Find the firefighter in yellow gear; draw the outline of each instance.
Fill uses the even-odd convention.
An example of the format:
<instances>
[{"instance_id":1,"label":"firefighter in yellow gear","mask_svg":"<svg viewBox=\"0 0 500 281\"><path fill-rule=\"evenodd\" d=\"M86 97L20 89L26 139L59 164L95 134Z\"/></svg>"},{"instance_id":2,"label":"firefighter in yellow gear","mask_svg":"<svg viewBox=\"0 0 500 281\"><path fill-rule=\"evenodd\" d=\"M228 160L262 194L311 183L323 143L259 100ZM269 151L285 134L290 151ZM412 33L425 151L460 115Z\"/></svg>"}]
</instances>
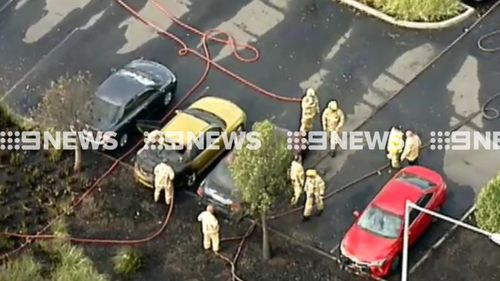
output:
<instances>
[{"instance_id":1,"label":"firefighter in yellow gear","mask_svg":"<svg viewBox=\"0 0 500 281\"><path fill-rule=\"evenodd\" d=\"M290 202L292 206L297 204L303 191L303 188L305 179L305 175L304 168L301 162L301 158L300 156L296 156L294 160L292 162L290 170L290 177L293 189L293 196Z\"/></svg>"},{"instance_id":2,"label":"firefighter in yellow gear","mask_svg":"<svg viewBox=\"0 0 500 281\"><path fill-rule=\"evenodd\" d=\"M387 147L387 157L391 162L391 167L395 169L399 168L400 166L400 157L403 151L405 144L403 139L404 135L400 128L394 127L392 127L389 135Z\"/></svg>"},{"instance_id":3,"label":"firefighter in yellow gear","mask_svg":"<svg viewBox=\"0 0 500 281\"><path fill-rule=\"evenodd\" d=\"M422 144L420 139L417 134L410 130L407 130L406 133L405 147L401 156L401 162L408 160L409 165L418 165L418 159L420 151Z\"/></svg>"},{"instance_id":4,"label":"firefighter in yellow gear","mask_svg":"<svg viewBox=\"0 0 500 281\"><path fill-rule=\"evenodd\" d=\"M174 189L173 182L175 175L174 171L171 166L164 163L159 163L154 169L154 189L155 187L154 198L155 202L158 202L161 191L164 190L165 192L165 204L170 205L173 198Z\"/></svg>"},{"instance_id":5,"label":"firefighter in yellow gear","mask_svg":"<svg viewBox=\"0 0 500 281\"><path fill-rule=\"evenodd\" d=\"M220 244L219 233L220 229L218 221L214 214L214 208L212 205L208 205L205 212L204 211L198 215L198 221L202 223L203 242L203 246L205 250L210 250L211 247L214 252L219 252L220 248Z\"/></svg>"},{"instance_id":6,"label":"firefighter in yellow gear","mask_svg":"<svg viewBox=\"0 0 500 281\"><path fill-rule=\"evenodd\" d=\"M299 131L307 133L310 132L313 126L313 122L316 115L320 112L319 103L315 90L311 88L308 88L305 95L302 99L301 104L302 113L301 111L301 123Z\"/></svg>"},{"instance_id":7,"label":"firefighter in yellow gear","mask_svg":"<svg viewBox=\"0 0 500 281\"><path fill-rule=\"evenodd\" d=\"M319 175L316 170L312 169L306 170L306 178L304 188L306 195L306 201L303 216L304 221L309 219L312 213L313 205L315 204L319 215L321 214L324 208L323 199L324 194L326 186L324 181Z\"/></svg>"},{"instance_id":8,"label":"firefighter in yellow gear","mask_svg":"<svg viewBox=\"0 0 500 281\"><path fill-rule=\"evenodd\" d=\"M327 139L329 140L329 144L331 149L331 157L335 156L336 149L337 147L337 143L336 138L331 135L336 133L340 138L341 131L343 127L345 120L345 115L343 111L338 107L338 102L335 100L333 100L328 103L328 105L323 112L322 117L322 125L323 129L327 134Z\"/></svg>"},{"instance_id":9,"label":"firefighter in yellow gear","mask_svg":"<svg viewBox=\"0 0 500 281\"><path fill-rule=\"evenodd\" d=\"M149 143L155 144L160 143L162 138L164 137L163 133L159 130L154 130L150 132L148 132L146 142Z\"/></svg>"}]
</instances>

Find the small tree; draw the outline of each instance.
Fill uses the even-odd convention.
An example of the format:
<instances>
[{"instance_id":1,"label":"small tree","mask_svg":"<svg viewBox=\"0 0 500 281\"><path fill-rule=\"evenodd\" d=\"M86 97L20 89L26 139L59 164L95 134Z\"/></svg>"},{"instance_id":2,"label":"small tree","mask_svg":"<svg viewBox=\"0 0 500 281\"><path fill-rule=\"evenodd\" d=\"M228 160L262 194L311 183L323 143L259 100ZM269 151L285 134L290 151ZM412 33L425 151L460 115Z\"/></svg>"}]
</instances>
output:
<instances>
[{"instance_id":1,"label":"small tree","mask_svg":"<svg viewBox=\"0 0 500 281\"><path fill-rule=\"evenodd\" d=\"M42 101L39 105L36 111L36 118L45 128L61 130L68 130L72 126L78 130L77 117L77 113L88 100L91 94L90 79L89 73L80 73L74 76L62 76L57 80L52 82L50 88L46 90ZM76 145L74 167L75 174L81 171L82 152L78 136L76 139Z\"/></svg>"},{"instance_id":2,"label":"small tree","mask_svg":"<svg viewBox=\"0 0 500 281\"><path fill-rule=\"evenodd\" d=\"M259 133L260 147L253 150L247 138L243 147L235 152L235 157L229 168L238 188L238 192L247 207L247 212L256 218L260 218L262 223L263 246L263 259L269 259L271 255L266 221L266 217L270 209L278 198L288 194L289 190L289 185L287 171L294 155L288 150L286 136L279 134L273 124L266 120L266 121L255 123L253 127L254 132Z\"/></svg>"},{"instance_id":3,"label":"small tree","mask_svg":"<svg viewBox=\"0 0 500 281\"><path fill-rule=\"evenodd\" d=\"M493 179L482 189L477 198L475 215L478 226L483 229L491 232L496 233L500 232L500 175Z\"/></svg>"}]
</instances>

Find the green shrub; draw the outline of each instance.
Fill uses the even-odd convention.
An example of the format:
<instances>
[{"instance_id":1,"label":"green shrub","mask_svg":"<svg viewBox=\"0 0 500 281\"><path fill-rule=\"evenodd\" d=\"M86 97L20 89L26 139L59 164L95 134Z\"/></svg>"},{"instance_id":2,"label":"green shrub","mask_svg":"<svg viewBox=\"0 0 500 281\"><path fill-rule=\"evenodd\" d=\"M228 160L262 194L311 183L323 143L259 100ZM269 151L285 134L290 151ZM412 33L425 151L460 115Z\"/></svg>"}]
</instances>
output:
<instances>
[{"instance_id":1,"label":"green shrub","mask_svg":"<svg viewBox=\"0 0 500 281\"><path fill-rule=\"evenodd\" d=\"M434 22L450 18L459 14L464 10L459 0L358 0L358 1L371 6L382 11L383 12L394 17L399 20L423 22Z\"/></svg>"},{"instance_id":2,"label":"green shrub","mask_svg":"<svg viewBox=\"0 0 500 281\"><path fill-rule=\"evenodd\" d=\"M484 230L496 233L500 231L500 176L493 179L482 189L477 198L475 215L478 226Z\"/></svg>"},{"instance_id":3,"label":"green shrub","mask_svg":"<svg viewBox=\"0 0 500 281\"><path fill-rule=\"evenodd\" d=\"M106 276L99 273L95 268L91 260L86 257L82 249L65 243L59 246L57 250L58 254L58 263L56 267L52 272L51 277L51 281L105 281L107 280Z\"/></svg>"},{"instance_id":4,"label":"green shrub","mask_svg":"<svg viewBox=\"0 0 500 281\"><path fill-rule=\"evenodd\" d=\"M0 128L3 129L10 127L14 125L14 121L7 109L2 105L0 105Z\"/></svg>"},{"instance_id":5,"label":"green shrub","mask_svg":"<svg viewBox=\"0 0 500 281\"><path fill-rule=\"evenodd\" d=\"M0 200L1 202L1 198L6 194L8 190L6 186L2 184L0 184Z\"/></svg>"},{"instance_id":6,"label":"green shrub","mask_svg":"<svg viewBox=\"0 0 500 281\"><path fill-rule=\"evenodd\" d=\"M25 254L19 258L9 262L2 266L0 266L0 281L41 281L45 280L40 276L41 266L35 261L31 255Z\"/></svg>"},{"instance_id":7,"label":"green shrub","mask_svg":"<svg viewBox=\"0 0 500 281\"><path fill-rule=\"evenodd\" d=\"M4 236L0 236L0 249L4 249L12 247L14 245L14 241L9 237ZM0 275L1 277L1 273Z\"/></svg>"},{"instance_id":8,"label":"green shrub","mask_svg":"<svg viewBox=\"0 0 500 281\"><path fill-rule=\"evenodd\" d=\"M131 248L125 248L119 250L112 260L113 262L115 272L122 275L129 275L133 274L137 272L141 266L141 261L140 256L136 250Z\"/></svg>"},{"instance_id":9,"label":"green shrub","mask_svg":"<svg viewBox=\"0 0 500 281\"><path fill-rule=\"evenodd\" d=\"M62 158L64 150L62 149L60 149L55 146L51 144L50 143L48 151L46 151L47 156L48 160L52 163L56 163L60 161ZM51 127L52 128L46 128L45 130L50 132L53 135L55 135L57 130ZM62 147L62 143L63 142L59 143L60 147Z\"/></svg>"},{"instance_id":10,"label":"green shrub","mask_svg":"<svg viewBox=\"0 0 500 281\"><path fill-rule=\"evenodd\" d=\"M23 156L19 153L17 152L13 152L15 153L11 153L10 158L10 165L16 167L20 166L21 165L23 160Z\"/></svg>"},{"instance_id":11,"label":"green shrub","mask_svg":"<svg viewBox=\"0 0 500 281\"><path fill-rule=\"evenodd\" d=\"M47 157L48 159L51 163L55 163L59 162L62 158L64 150L62 149L57 149L51 146L47 153Z\"/></svg>"}]
</instances>

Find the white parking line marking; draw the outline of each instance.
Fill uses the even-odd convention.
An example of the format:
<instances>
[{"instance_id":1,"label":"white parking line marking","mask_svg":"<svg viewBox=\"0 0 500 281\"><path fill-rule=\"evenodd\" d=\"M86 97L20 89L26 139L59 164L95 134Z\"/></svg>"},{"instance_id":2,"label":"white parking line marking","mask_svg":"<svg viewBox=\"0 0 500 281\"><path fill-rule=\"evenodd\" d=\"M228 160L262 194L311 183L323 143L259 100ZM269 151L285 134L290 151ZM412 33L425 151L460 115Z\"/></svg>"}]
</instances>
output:
<instances>
[{"instance_id":1,"label":"white parking line marking","mask_svg":"<svg viewBox=\"0 0 500 281\"><path fill-rule=\"evenodd\" d=\"M0 13L1 13L11 5L14 1L15 0L10 0L8 1L4 4L4 5L0 7Z\"/></svg>"},{"instance_id":2,"label":"white parking line marking","mask_svg":"<svg viewBox=\"0 0 500 281\"><path fill-rule=\"evenodd\" d=\"M478 59L470 55L469 55L463 63L459 71L447 86L447 90L452 93L452 104L456 113L460 116L464 117L480 110L479 91L480 93L481 82L479 78L479 64ZM453 125L453 120L450 120L450 125ZM482 121L482 118L478 119Z\"/></svg>"},{"instance_id":3,"label":"white parking line marking","mask_svg":"<svg viewBox=\"0 0 500 281\"><path fill-rule=\"evenodd\" d=\"M83 8L91 2L91 0L73 0L69 1L53 0L46 0L46 5L44 9L44 16L37 22L29 27L25 33L25 37L22 42L28 43L32 43L36 42L42 38L57 27L69 14L75 10Z\"/></svg>"},{"instance_id":4,"label":"white parking line marking","mask_svg":"<svg viewBox=\"0 0 500 281\"><path fill-rule=\"evenodd\" d=\"M417 263L410 268L409 273L410 274L411 274L429 257L431 253L445 241L458 226L459 225L453 225L439 240L435 243ZM460 220L461 221L463 222L466 218L470 216L475 209L475 205L468 210Z\"/></svg>"},{"instance_id":5,"label":"white parking line marking","mask_svg":"<svg viewBox=\"0 0 500 281\"><path fill-rule=\"evenodd\" d=\"M337 244L337 245L333 247L330 251L330 254L332 254L339 248L340 244Z\"/></svg>"},{"instance_id":6,"label":"white parking line marking","mask_svg":"<svg viewBox=\"0 0 500 281\"><path fill-rule=\"evenodd\" d=\"M334 58L336 55L341 49L344 44L349 40L352 33L352 26L346 33L339 38L339 39L331 49L324 59L329 60L330 60Z\"/></svg>"},{"instance_id":7,"label":"white parking line marking","mask_svg":"<svg viewBox=\"0 0 500 281\"><path fill-rule=\"evenodd\" d=\"M267 5L260 0L254 0L244 7L240 9L234 17L216 27L215 30L222 30L229 33L235 39L238 44L247 44L258 41L256 40L265 34L282 22L285 18L284 14L271 6ZM230 46L224 46L217 55L214 55L214 61L217 62L231 55L232 51ZM285 6L290 0L282 1L281 6ZM241 50L241 46L237 49Z\"/></svg>"},{"instance_id":8,"label":"white parking line marking","mask_svg":"<svg viewBox=\"0 0 500 281\"><path fill-rule=\"evenodd\" d=\"M368 88L367 93L364 94L361 101L354 105L354 113L348 114L346 119L345 130L352 130L357 127L373 114L376 109L372 105L379 106L396 94L399 90L419 72L424 68L426 63L432 59L437 53L434 47L430 43L426 43L407 51L401 55L387 68L380 75L375 81L362 81Z\"/></svg>"},{"instance_id":9,"label":"white parking line marking","mask_svg":"<svg viewBox=\"0 0 500 281\"><path fill-rule=\"evenodd\" d=\"M105 12L105 10L104 10L99 13L91 17L87 23L82 27L79 29L83 30L86 30L90 28L101 19Z\"/></svg>"},{"instance_id":10,"label":"white parking line marking","mask_svg":"<svg viewBox=\"0 0 500 281\"><path fill-rule=\"evenodd\" d=\"M0 102L2 101L14 91L20 84L24 83L27 78L44 62L63 45L80 29L76 28L70 33L61 41L49 52L45 55L19 80L6 92L4 96L0 98Z\"/></svg>"},{"instance_id":11,"label":"white parking line marking","mask_svg":"<svg viewBox=\"0 0 500 281\"><path fill-rule=\"evenodd\" d=\"M129 17L119 24L119 29L126 28L125 34L126 42L117 52L117 54L126 54L135 51L140 47L154 39L159 38L159 34L147 25L133 17ZM160 11L152 1L147 1L144 6L138 13L156 24L164 30L168 30L174 23L166 17L164 13ZM163 5L166 9L174 14L176 18L180 18L189 12L192 4L190 0L159 0L158 2Z\"/></svg>"}]
</instances>

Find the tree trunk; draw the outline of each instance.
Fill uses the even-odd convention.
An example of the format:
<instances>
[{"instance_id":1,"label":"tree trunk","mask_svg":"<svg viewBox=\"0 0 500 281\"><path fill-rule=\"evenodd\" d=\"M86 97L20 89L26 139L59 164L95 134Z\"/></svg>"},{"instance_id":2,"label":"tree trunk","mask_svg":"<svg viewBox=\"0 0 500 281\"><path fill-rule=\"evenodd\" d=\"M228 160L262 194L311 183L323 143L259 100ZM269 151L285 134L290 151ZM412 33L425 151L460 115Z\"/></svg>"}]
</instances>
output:
<instances>
[{"instance_id":1,"label":"tree trunk","mask_svg":"<svg viewBox=\"0 0 500 281\"><path fill-rule=\"evenodd\" d=\"M271 255L269 238L268 233L266 218L265 214L263 214L261 215L262 227L262 245L263 255L263 259L266 260L270 259Z\"/></svg>"},{"instance_id":2,"label":"tree trunk","mask_svg":"<svg viewBox=\"0 0 500 281\"><path fill-rule=\"evenodd\" d=\"M75 158L74 165L73 169L74 173L78 174L79 173L81 169L82 155L82 151L79 138L78 135L76 139Z\"/></svg>"}]
</instances>

